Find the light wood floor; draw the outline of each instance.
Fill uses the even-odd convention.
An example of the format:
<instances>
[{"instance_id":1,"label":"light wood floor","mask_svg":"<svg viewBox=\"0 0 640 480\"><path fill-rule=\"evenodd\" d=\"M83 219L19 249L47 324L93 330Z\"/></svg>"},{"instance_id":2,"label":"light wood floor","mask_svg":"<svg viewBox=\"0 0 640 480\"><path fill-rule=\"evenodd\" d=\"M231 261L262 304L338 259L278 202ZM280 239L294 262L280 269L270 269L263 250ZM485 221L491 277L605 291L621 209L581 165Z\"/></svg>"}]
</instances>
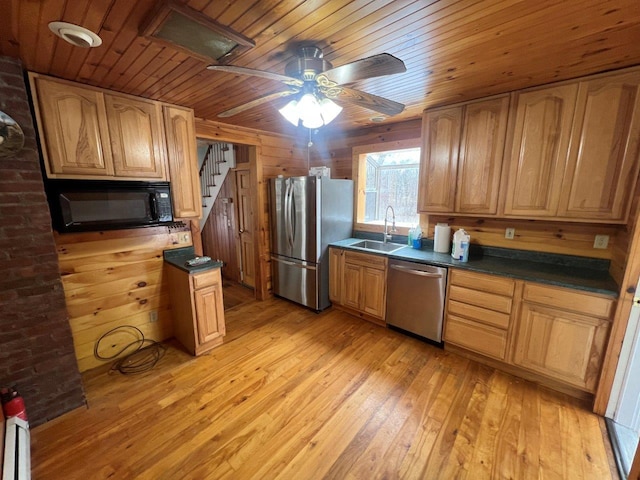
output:
<instances>
[{"instance_id":1,"label":"light wood floor","mask_svg":"<svg viewBox=\"0 0 640 480\"><path fill-rule=\"evenodd\" d=\"M590 413L583 402L546 390L416 340L333 310L318 315L283 300L274 299L264 302L250 302L227 311L228 334L223 345L207 355L195 359L173 347L154 370L137 377L88 372L84 378L90 409L79 409L32 430L33 479L248 479L255 478L310 479L321 478L352 479L413 478L417 479L486 478L603 479L616 478L602 419Z\"/></svg>"}]
</instances>

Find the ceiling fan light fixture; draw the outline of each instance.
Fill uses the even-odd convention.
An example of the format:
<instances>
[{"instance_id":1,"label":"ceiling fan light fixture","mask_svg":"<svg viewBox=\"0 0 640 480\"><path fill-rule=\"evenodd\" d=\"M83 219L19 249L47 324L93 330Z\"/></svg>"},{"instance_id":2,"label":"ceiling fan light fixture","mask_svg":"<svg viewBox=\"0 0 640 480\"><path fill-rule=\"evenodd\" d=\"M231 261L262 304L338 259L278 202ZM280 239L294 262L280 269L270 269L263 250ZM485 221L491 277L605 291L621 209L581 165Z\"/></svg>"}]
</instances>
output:
<instances>
[{"instance_id":1,"label":"ceiling fan light fixture","mask_svg":"<svg viewBox=\"0 0 640 480\"><path fill-rule=\"evenodd\" d=\"M286 104L283 108L279 109L280 114L288 121L292 124L297 127L299 122L298 104L297 100L292 100Z\"/></svg>"},{"instance_id":2,"label":"ceiling fan light fixture","mask_svg":"<svg viewBox=\"0 0 640 480\"><path fill-rule=\"evenodd\" d=\"M293 100L289 102L282 108L278 110L284 118L295 126L298 126L301 119L303 127L313 129L318 128L328 124L337 117L342 110L342 108L326 97L319 101L317 97L312 93L306 93L298 100Z\"/></svg>"},{"instance_id":3,"label":"ceiling fan light fixture","mask_svg":"<svg viewBox=\"0 0 640 480\"><path fill-rule=\"evenodd\" d=\"M343 109L342 107L338 105L328 98L324 98L320 103L320 109L323 120L325 125L329 124L332 121L340 114Z\"/></svg>"}]
</instances>

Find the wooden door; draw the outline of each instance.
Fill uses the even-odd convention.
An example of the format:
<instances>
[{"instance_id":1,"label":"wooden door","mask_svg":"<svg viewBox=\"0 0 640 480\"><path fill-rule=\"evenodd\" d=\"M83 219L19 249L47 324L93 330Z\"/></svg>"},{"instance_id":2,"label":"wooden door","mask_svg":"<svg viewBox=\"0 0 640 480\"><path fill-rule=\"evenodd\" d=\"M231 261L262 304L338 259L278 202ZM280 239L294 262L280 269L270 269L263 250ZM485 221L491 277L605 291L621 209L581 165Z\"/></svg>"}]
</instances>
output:
<instances>
[{"instance_id":1,"label":"wooden door","mask_svg":"<svg viewBox=\"0 0 640 480\"><path fill-rule=\"evenodd\" d=\"M428 111L423 115L423 146L421 150L420 179L418 197L418 210L425 212L453 212L455 204L455 193L458 157L462 119L462 106Z\"/></svg>"},{"instance_id":2,"label":"wooden door","mask_svg":"<svg viewBox=\"0 0 640 480\"><path fill-rule=\"evenodd\" d=\"M150 101L127 98L109 94L104 94L114 166L115 175L122 177L133 177L145 179L166 179L165 166L165 145L162 120L162 110L159 103Z\"/></svg>"},{"instance_id":3,"label":"wooden door","mask_svg":"<svg viewBox=\"0 0 640 480\"><path fill-rule=\"evenodd\" d=\"M217 281L214 285L200 289L194 291L194 298L196 314L197 338L197 342L198 346L202 346L225 335L224 309L221 283Z\"/></svg>"},{"instance_id":4,"label":"wooden door","mask_svg":"<svg viewBox=\"0 0 640 480\"><path fill-rule=\"evenodd\" d=\"M252 202L251 178L249 170L236 170L235 174L237 199L236 197L238 228L240 275L242 283L253 288L255 287L255 271L254 238Z\"/></svg>"},{"instance_id":5,"label":"wooden door","mask_svg":"<svg viewBox=\"0 0 640 480\"><path fill-rule=\"evenodd\" d=\"M505 208L505 215L540 217L556 217L562 182L564 176L578 85L575 83L562 86L514 94L515 119L510 128L512 135L512 144L506 153L505 164L508 168Z\"/></svg>"},{"instance_id":6,"label":"wooden door","mask_svg":"<svg viewBox=\"0 0 640 480\"><path fill-rule=\"evenodd\" d=\"M166 105L163 110L166 134L169 171L170 175L174 214L175 218L198 218L202 216L202 200L200 190L197 153L194 118L192 110Z\"/></svg>"},{"instance_id":7,"label":"wooden door","mask_svg":"<svg viewBox=\"0 0 640 480\"><path fill-rule=\"evenodd\" d=\"M502 97L466 105L464 109L464 117L459 155L455 204L455 211L459 213L486 214L497 214L497 209L500 178L504 153L509 102L509 95Z\"/></svg>"},{"instance_id":8,"label":"wooden door","mask_svg":"<svg viewBox=\"0 0 640 480\"><path fill-rule=\"evenodd\" d=\"M344 250L336 248L329 248L329 298L331 302L338 304L342 304L342 292L341 285L343 274L343 268Z\"/></svg>"},{"instance_id":9,"label":"wooden door","mask_svg":"<svg viewBox=\"0 0 640 480\"><path fill-rule=\"evenodd\" d=\"M626 222L633 193L638 176L640 131L640 72L603 77L580 83L574 124L568 162L565 185L563 189L559 214L575 218L608 220Z\"/></svg>"},{"instance_id":10,"label":"wooden door","mask_svg":"<svg viewBox=\"0 0 640 480\"><path fill-rule=\"evenodd\" d=\"M31 79L37 97L36 108L39 119L40 134L48 174L53 177L76 176L112 176L114 172L103 94L98 91L74 86L34 75Z\"/></svg>"},{"instance_id":11,"label":"wooden door","mask_svg":"<svg viewBox=\"0 0 640 480\"><path fill-rule=\"evenodd\" d=\"M371 268L364 267L362 273L362 279L360 287L362 291L362 304L360 308L365 313L381 319L385 319L386 301L386 276L385 271Z\"/></svg>"},{"instance_id":12,"label":"wooden door","mask_svg":"<svg viewBox=\"0 0 640 480\"><path fill-rule=\"evenodd\" d=\"M514 364L575 386L590 392L594 391L597 384L609 326L609 321L573 313L559 309L523 302L521 309L517 333L515 339Z\"/></svg>"}]
</instances>

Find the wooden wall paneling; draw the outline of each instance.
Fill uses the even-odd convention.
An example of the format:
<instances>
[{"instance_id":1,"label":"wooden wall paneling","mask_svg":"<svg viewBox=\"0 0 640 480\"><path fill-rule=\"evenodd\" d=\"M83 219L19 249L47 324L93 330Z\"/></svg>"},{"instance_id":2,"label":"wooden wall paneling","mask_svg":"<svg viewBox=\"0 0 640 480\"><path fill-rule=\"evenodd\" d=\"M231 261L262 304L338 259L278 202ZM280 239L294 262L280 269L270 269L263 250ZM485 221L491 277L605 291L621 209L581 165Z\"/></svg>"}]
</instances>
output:
<instances>
[{"instance_id":1,"label":"wooden wall paneling","mask_svg":"<svg viewBox=\"0 0 640 480\"><path fill-rule=\"evenodd\" d=\"M619 285L622 285L632 242L634 227L640 217L640 182L637 183L631 203L630 214L627 224L621 228L612 251L611 263L609 272Z\"/></svg>"},{"instance_id":2,"label":"wooden wall paneling","mask_svg":"<svg viewBox=\"0 0 640 480\"><path fill-rule=\"evenodd\" d=\"M607 407L622 345L633 303L634 296L638 294L636 287L640 274L640 211L638 207L638 192L637 189L633 206L635 210L631 214L629 223L623 236L627 246L624 264L624 271L620 284L620 292L610 334L594 404L594 412L604 416ZM616 266L621 265L622 257L620 253L616 253Z\"/></svg>"},{"instance_id":3,"label":"wooden wall paneling","mask_svg":"<svg viewBox=\"0 0 640 480\"><path fill-rule=\"evenodd\" d=\"M19 27L18 23L19 17L20 0L10 0L5 2L3 15L0 18L0 51L2 55L18 58L20 53L18 38Z\"/></svg>"},{"instance_id":4,"label":"wooden wall paneling","mask_svg":"<svg viewBox=\"0 0 640 480\"><path fill-rule=\"evenodd\" d=\"M331 168L331 178L344 178L351 179L353 162L352 148L362 145L385 143L421 138L421 118L407 122L403 122L386 125L381 125L369 128L356 130L344 133L326 132L320 131L317 136L313 138L314 145L311 150L311 166L327 166Z\"/></svg>"},{"instance_id":5,"label":"wooden wall paneling","mask_svg":"<svg viewBox=\"0 0 640 480\"><path fill-rule=\"evenodd\" d=\"M202 234L204 254L223 261L222 273L223 277L240 283L240 276L236 244L238 231L234 205L236 201L233 185L234 179L234 172L229 170L203 229ZM223 199L231 200L225 203Z\"/></svg>"},{"instance_id":6,"label":"wooden wall paneling","mask_svg":"<svg viewBox=\"0 0 640 480\"><path fill-rule=\"evenodd\" d=\"M611 225L577 224L537 221L501 219L491 219L429 215L427 238L433 238L436 223L440 222L447 223L451 226L452 232L459 228L464 228L470 235L472 244L505 248L608 259L612 258L618 235L623 227ZM596 234L610 235L609 243L606 249L593 249L594 238ZM506 228L515 228L515 237L511 240L504 238Z\"/></svg>"},{"instance_id":7,"label":"wooden wall paneling","mask_svg":"<svg viewBox=\"0 0 640 480\"><path fill-rule=\"evenodd\" d=\"M85 371L105 363L94 358L93 353L94 344L102 334L113 328L123 325L134 325L141 329L147 337L160 341L172 336L170 297L164 276L163 250L185 246L177 244L176 234L168 228L160 227L150 229L55 235L60 263L60 268L77 358L80 371ZM112 352L116 351L131 340L128 334L105 341L105 348ZM158 321L151 321L150 312L156 312Z\"/></svg>"}]
</instances>

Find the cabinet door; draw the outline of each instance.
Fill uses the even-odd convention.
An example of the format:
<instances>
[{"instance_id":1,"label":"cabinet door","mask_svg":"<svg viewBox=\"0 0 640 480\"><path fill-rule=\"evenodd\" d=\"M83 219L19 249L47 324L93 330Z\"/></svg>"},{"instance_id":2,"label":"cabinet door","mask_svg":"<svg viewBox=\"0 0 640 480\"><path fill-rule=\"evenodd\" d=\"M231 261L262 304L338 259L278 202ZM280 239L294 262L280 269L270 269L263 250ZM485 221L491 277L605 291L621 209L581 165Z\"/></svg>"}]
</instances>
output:
<instances>
[{"instance_id":1,"label":"cabinet door","mask_svg":"<svg viewBox=\"0 0 640 480\"><path fill-rule=\"evenodd\" d=\"M42 128L41 135L47 163L48 173L54 176L79 175L84 176L113 176L113 167L103 94L97 91L69 85L41 77L32 77L37 97L39 124Z\"/></svg>"},{"instance_id":2,"label":"cabinet door","mask_svg":"<svg viewBox=\"0 0 640 480\"><path fill-rule=\"evenodd\" d=\"M343 265L342 261L344 258L344 249L329 248L329 297L331 302L338 304L342 304L341 286Z\"/></svg>"},{"instance_id":3,"label":"cabinet door","mask_svg":"<svg viewBox=\"0 0 640 480\"><path fill-rule=\"evenodd\" d=\"M423 147L421 151L420 180L418 207L420 211L429 212L453 212L455 204L455 189L462 117L462 106L425 112L423 119Z\"/></svg>"},{"instance_id":4,"label":"cabinet door","mask_svg":"<svg viewBox=\"0 0 640 480\"><path fill-rule=\"evenodd\" d=\"M523 302L518 329L515 341L514 363L528 369L583 389L593 393L597 384L609 326L609 321L567 312L563 310Z\"/></svg>"},{"instance_id":5,"label":"cabinet door","mask_svg":"<svg viewBox=\"0 0 640 480\"><path fill-rule=\"evenodd\" d=\"M362 304L360 308L363 312L384 320L386 307L386 278L385 271L381 270L363 267L361 287L362 291Z\"/></svg>"},{"instance_id":6,"label":"cabinet door","mask_svg":"<svg viewBox=\"0 0 640 480\"><path fill-rule=\"evenodd\" d=\"M490 214L496 214L497 210L499 187L507 124L509 96L466 105L463 123L458 165L455 211L459 213Z\"/></svg>"},{"instance_id":7,"label":"cabinet door","mask_svg":"<svg viewBox=\"0 0 640 480\"><path fill-rule=\"evenodd\" d=\"M214 285L194 291L194 298L196 314L197 338L197 342L198 346L202 346L209 342L217 339L225 334L224 309L223 304L222 287L219 282Z\"/></svg>"},{"instance_id":8,"label":"cabinet door","mask_svg":"<svg viewBox=\"0 0 640 480\"><path fill-rule=\"evenodd\" d=\"M202 214L202 201L200 189L193 110L170 106L164 106L164 114L167 142L167 149L173 202L174 218L199 218Z\"/></svg>"},{"instance_id":9,"label":"cabinet door","mask_svg":"<svg viewBox=\"0 0 640 480\"><path fill-rule=\"evenodd\" d=\"M512 144L505 162L508 166L508 174L505 207L505 215L541 217L553 217L557 215L561 186L566 166L570 136L578 86L578 83L515 94L515 119L512 127Z\"/></svg>"},{"instance_id":10,"label":"cabinet door","mask_svg":"<svg viewBox=\"0 0 640 480\"><path fill-rule=\"evenodd\" d=\"M164 164L165 154L162 119L162 111L159 103L149 101L132 99L113 95L104 94L114 166L115 175L122 177L132 177L154 179L166 179Z\"/></svg>"},{"instance_id":11,"label":"cabinet door","mask_svg":"<svg viewBox=\"0 0 640 480\"><path fill-rule=\"evenodd\" d=\"M361 278L363 267L345 262L343 272L343 278L341 283L342 297L342 304L349 307L360 310L361 308L361 296L362 282Z\"/></svg>"},{"instance_id":12,"label":"cabinet door","mask_svg":"<svg viewBox=\"0 0 640 480\"><path fill-rule=\"evenodd\" d=\"M640 136L640 72L605 77L580 83L566 178L559 215L588 219L601 219L626 222L632 195L638 175L638 148Z\"/></svg>"}]
</instances>

